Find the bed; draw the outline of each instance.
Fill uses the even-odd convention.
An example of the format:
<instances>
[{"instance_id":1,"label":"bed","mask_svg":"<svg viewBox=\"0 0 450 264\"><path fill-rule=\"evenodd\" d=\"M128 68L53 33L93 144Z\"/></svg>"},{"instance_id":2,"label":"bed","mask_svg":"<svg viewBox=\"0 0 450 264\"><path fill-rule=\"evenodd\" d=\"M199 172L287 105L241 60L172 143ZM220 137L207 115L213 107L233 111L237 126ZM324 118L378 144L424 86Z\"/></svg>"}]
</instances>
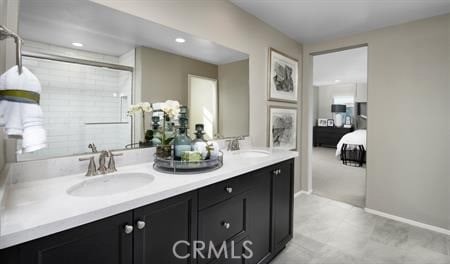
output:
<instances>
[{"instance_id":1,"label":"bed","mask_svg":"<svg viewBox=\"0 0 450 264\"><path fill-rule=\"evenodd\" d=\"M336 156L340 158L344 165L357 166L361 167L365 162L367 146L366 142L367 132L365 129L360 129L353 132L345 134L340 140L337 145Z\"/></svg>"}]
</instances>

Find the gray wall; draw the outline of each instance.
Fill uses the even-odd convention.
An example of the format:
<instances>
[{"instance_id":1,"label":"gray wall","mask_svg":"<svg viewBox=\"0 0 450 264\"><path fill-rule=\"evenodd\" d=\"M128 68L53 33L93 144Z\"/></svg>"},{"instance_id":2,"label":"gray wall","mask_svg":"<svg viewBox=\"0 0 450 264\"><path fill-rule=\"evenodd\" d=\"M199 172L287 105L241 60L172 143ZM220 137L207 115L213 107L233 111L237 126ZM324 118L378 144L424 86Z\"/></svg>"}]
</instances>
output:
<instances>
[{"instance_id":1,"label":"gray wall","mask_svg":"<svg viewBox=\"0 0 450 264\"><path fill-rule=\"evenodd\" d=\"M210 78L218 80L218 66L216 65L185 57L152 48L141 47L136 49L136 70L138 75L136 78L140 79L142 101L155 102L159 102L167 100L177 100L184 105L188 105L188 75L191 74Z\"/></svg>"},{"instance_id":2,"label":"gray wall","mask_svg":"<svg viewBox=\"0 0 450 264\"><path fill-rule=\"evenodd\" d=\"M313 122L312 61L311 52L318 52L368 43L368 131L367 182L367 196L366 204L368 208L443 228L450 228L449 184L450 166L450 124L449 53L450 15L446 15L390 27L353 36L317 44L304 46L304 74L304 106L303 125L307 129ZM304 148L302 149L303 163L302 179L306 186L311 186L311 168L312 136L309 130L304 128L302 138Z\"/></svg>"},{"instance_id":3,"label":"gray wall","mask_svg":"<svg viewBox=\"0 0 450 264\"><path fill-rule=\"evenodd\" d=\"M210 40L227 47L249 54L250 112L250 134L253 144L257 146L267 146L267 110L269 105L293 105L287 104L275 103L267 101L268 81L267 75L268 51L270 46L300 60L299 80L302 80L302 46L292 39L227 1L126 1L90 0L133 15ZM300 160L296 159L296 191L300 190ZM300 111L300 102L301 95L299 91L299 101L296 105ZM297 136L300 138L300 125ZM301 114L297 114L300 122ZM301 82L298 89L301 89Z\"/></svg>"},{"instance_id":4,"label":"gray wall","mask_svg":"<svg viewBox=\"0 0 450 264\"><path fill-rule=\"evenodd\" d=\"M249 60L247 59L241 61L220 65L219 64L218 71L219 103L219 132L223 137L244 136L249 136Z\"/></svg>"}]
</instances>

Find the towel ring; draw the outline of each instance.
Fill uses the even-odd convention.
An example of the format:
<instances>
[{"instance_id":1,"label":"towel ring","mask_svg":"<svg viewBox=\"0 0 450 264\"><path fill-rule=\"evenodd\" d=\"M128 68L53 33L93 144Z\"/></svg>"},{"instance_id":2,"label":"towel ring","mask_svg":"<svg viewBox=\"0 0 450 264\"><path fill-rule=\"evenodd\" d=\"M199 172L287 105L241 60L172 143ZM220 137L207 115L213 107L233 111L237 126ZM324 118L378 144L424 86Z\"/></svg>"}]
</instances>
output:
<instances>
[{"instance_id":1,"label":"towel ring","mask_svg":"<svg viewBox=\"0 0 450 264\"><path fill-rule=\"evenodd\" d=\"M10 30L6 27L2 25L0 25L0 40L4 40L8 38L13 38L15 42L16 46L16 64L18 67L19 74L22 74L22 45L23 41L19 36L19 35Z\"/></svg>"}]
</instances>

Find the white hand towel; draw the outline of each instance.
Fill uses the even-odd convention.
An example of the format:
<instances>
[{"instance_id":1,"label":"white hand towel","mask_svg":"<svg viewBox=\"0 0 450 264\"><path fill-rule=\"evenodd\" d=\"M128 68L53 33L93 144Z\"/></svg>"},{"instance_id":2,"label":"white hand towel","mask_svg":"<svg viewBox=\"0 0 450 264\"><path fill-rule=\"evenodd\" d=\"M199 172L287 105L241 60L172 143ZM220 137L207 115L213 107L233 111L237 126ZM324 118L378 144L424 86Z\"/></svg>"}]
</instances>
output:
<instances>
[{"instance_id":1,"label":"white hand towel","mask_svg":"<svg viewBox=\"0 0 450 264\"><path fill-rule=\"evenodd\" d=\"M6 134L10 137L20 137L23 139L22 144L22 149L18 151L30 152L38 150L46 147L46 133L43 127L43 114L40 106L36 104L17 102L2 100L0 103L0 113L3 117L3 121L1 125L5 127ZM14 66L2 75L0 77L0 90L24 90L39 93L41 92L41 86L39 81L35 75L30 72L27 68L23 67L23 72L19 75L17 66Z\"/></svg>"}]
</instances>

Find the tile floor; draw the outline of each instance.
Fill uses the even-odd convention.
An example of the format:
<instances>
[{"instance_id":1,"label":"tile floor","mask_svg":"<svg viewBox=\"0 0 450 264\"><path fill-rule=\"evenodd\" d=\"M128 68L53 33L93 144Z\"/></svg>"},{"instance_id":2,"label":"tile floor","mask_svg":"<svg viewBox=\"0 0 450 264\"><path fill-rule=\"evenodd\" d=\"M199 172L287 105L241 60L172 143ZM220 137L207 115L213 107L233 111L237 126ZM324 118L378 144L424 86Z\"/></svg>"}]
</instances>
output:
<instances>
[{"instance_id":1,"label":"tile floor","mask_svg":"<svg viewBox=\"0 0 450 264\"><path fill-rule=\"evenodd\" d=\"M294 238L280 255L276 257L272 263L279 264L347 264L353 263L364 264L417 264L450 264L450 236L426 230L366 213L360 208L314 195L302 194L295 199Z\"/></svg>"}]
</instances>

